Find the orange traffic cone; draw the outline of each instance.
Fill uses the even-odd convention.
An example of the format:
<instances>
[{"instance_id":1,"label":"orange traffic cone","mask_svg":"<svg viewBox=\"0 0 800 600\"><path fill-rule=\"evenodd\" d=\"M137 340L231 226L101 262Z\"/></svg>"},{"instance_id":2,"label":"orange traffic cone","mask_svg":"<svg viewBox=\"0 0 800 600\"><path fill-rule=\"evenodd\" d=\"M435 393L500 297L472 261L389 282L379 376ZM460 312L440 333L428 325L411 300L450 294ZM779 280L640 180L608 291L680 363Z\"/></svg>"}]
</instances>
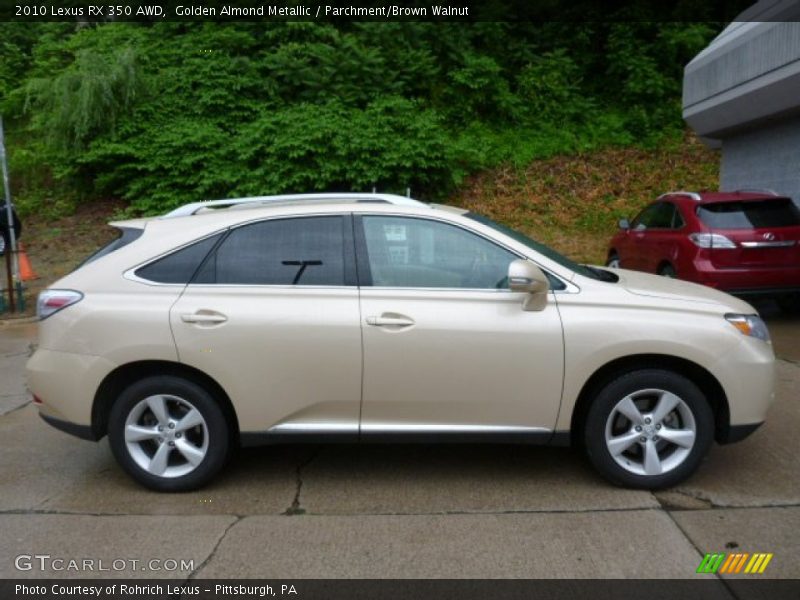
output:
<instances>
[{"instance_id":1,"label":"orange traffic cone","mask_svg":"<svg viewBox=\"0 0 800 600\"><path fill-rule=\"evenodd\" d=\"M33 270L21 241L18 245L18 255L20 278L23 281L30 281L38 278L38 275Z\"/></svg>"}]
</instances>

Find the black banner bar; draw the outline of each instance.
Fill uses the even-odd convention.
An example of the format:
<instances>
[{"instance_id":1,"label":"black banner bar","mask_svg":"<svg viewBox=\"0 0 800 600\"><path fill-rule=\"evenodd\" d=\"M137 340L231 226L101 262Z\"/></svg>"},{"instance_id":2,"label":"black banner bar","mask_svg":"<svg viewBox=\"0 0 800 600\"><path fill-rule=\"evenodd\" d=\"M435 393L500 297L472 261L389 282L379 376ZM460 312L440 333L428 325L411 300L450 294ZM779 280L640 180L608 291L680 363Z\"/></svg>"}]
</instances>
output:
<instances>
[{"instance_id":1,"label":"black banner bar","mask_svg":"<svg viewBox=\"0 0 800 600\"><path fill-rule=\"evenodd\" d=\"M159 579L145 580L84 579L58 580L0 580L0 597L4 600L159 600L163 599L180 600L194 599L203 600L258 600L265 598L308 600L485 600L590 599L598 600L797 600L800 596L800 581L752 578L723 580L712 576L700 576L690 580L386 580L204 580L175 581Z\"/></svg>"},{"instance_id":2,"label":"black banner bar","mask_svg":"<svg viewBox=\"0 0 800 600\"><path fill-rule=\"evenodd\" d=\"M204 0L42 0L0 0L0 21L39 22L73 22L89 24L120 22L199 21L232 22L327 21L428 21L451 22L502 21L598 22L607 21L703 21L726 22L733 19L752 4L752 0L684 0L677 2L666 0L467 0L414 0L410 2L398 0L310 0L235 0L216 2ZM754 19L782 21L795 18L786 10L755 14Z\"/></svg>"}]
</instances>

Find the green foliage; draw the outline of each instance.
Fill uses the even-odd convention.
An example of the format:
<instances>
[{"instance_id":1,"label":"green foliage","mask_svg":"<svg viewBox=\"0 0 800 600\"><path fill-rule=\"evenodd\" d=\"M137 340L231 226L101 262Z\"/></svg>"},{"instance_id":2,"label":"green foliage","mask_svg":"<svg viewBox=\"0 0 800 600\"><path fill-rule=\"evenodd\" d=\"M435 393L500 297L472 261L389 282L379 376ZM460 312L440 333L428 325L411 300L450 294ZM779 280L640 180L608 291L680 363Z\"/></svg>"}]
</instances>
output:
<instances>
[{"instance_id":1,"label":"green foliage","mask_svg":"<svg viewBox=\"0 0 800 600\"><path fill-rule=\"evenodd\" d=\"M502 164L524 166L531 160L614 145L651 144L671 138L682 128L679 102L682 67L717 31L708 24L636 22L626 23L366 23L112 23L101 25L44 24L25 32L15 29L0 40L0 107L8 117L17 196L35 211L43 203L67 207L87 198L118 197L130 201L133 212L158 213L185 202L238 195L333 190L413 191L415 195L436 200L448 194L472 172ZM52 189L59 189L60 205L53 199Z\"/></svg>"},{"instance_id":2,"label":"green foliage","mask_svg":"<svg viewBox=\"0 0 800 600\"><path fill-rule=\"evenodd\" d=\"M76 53L74 63L54 77L33 79L28 82L27 87L31 110L35 112L35 126L40 130L48 133L56 146L68 151L84 150L88 140L106 132L112 132L117 118L129 109L139 89L135 50L125 48L110 55L104 55L90 49L81 50Z\"/></svg>"}]
</instances>

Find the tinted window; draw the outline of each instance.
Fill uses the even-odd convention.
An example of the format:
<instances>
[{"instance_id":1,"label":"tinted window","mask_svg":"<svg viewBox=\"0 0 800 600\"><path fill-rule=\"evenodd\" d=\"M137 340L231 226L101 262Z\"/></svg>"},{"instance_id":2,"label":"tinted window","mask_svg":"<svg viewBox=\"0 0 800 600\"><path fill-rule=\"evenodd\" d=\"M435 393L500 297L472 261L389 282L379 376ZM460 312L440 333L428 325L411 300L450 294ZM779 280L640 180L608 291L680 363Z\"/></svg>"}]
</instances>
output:
<instances>
[{"instance_id":1,"label":"tinted window","mask_svg":"<svg viewBox=\"0 0 800 600\"><path fill-rule=\"evenodd\" d=\"M115 251L125 246L139 238L143 234L143 229L133 228L119 228L120 236L85 259L77 268L79 268Z\"/></svg>"},{"instance_id":2,"label":"tinted window","mask_svg":"<svg viewBox=\"0 0 800 600\"><path fill-rule=\"evenodd\" d=\"M192 244L174 252L139 269L135 272L137 276L150 281L161 283L174 283L185 284L189 282L202 262L223 234L218 234Z\"/></svg>"},{"instance_id":3,"label":"tinted window","mask_svg":"<svg viewBox=\"0 0 800 600\"><path fill-rule=\"evenodd\" d=\"M774 228L800 225L800 211L789 198L779 198L772 200L768 200L713 203L699 206L696 212L701 220L711 228L718 229L731 229Z\"/></svg>"},{"instance_id":4,"label":"tinted window","mask_svg":"<svg viewBox=\"0 0 800 600\"><path fill-rule=\"evenodd\" d=\"M672 228L675 212L675 206L667 202L660 202L645 208L634 221L632 228L638 230L653 228L667 229Z\"/></svg>"},{"instance_id":5,"label":"tinted window","mask_svg":"<svg viewBox=\"0 0 800 600\"><path fill-rule=\"evenodd\" d=\"M455 226L431 220L398 217L364 216L363 225L373 286L400 287L487 289L507 288L508 266L517 256L479 236Z\"/></svg>"},{"instance_id":6,"label":"tinted window","mask_svg":"<svg viewBox=\"0 0 800 600\"><path fill-rule=\"evenodd\" d=\"M673 214L672 229L678 229L684 226L685 222L683 218L679 209L676 206Z\"/></svg>"},{"instance_id":7,"label":"tinted window","mask_svg":"<svg viewBox=\"0 0 800 600\"><path fill-rule=\"evenodd\" d=\"M268 220L233 229L206 262L195 280L197 283L268 285L345 285L344 268L344 220L339 216Z\"/></svg>"},{"instance_id":8,"label":"tinted window","mask_svg":"<svg viewBox=\"0 0 800 600\"><path fill-rule=\"evenodd\" d=\"M467 217L492 228L504 234L543 255L549 259L565 267L582 275L596 279L598 278L596 274L585 266L577 263L547 246L509 227L493 221L487 217L474 213L467 213ZM566 285L556 277L547 272L545 272L550 282L551 290L561 290L566 289Z\"/></svg>"}]
</instances>

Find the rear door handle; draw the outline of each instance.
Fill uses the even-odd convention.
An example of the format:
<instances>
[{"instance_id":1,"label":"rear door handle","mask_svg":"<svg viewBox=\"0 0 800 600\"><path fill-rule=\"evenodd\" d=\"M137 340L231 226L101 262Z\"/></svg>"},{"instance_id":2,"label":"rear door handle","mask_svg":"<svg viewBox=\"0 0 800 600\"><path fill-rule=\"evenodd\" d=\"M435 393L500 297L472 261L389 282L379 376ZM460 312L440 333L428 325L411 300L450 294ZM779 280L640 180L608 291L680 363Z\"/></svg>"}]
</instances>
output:
<instances>
[{"instance_id":1,"label":"rear door handle","mask_svg":"<svg viewBox=\"0 0 800 600\"><path fill-rule=\"evenodd\" d=\"M200 312L196 313L181 314L181 320L186 323L207 324L219 324L227 321L227 317L219 313L205 313Z\"/></svg>"},{"instance_id":2,"label":"rear door handle","mask_svg":"<svg viewBox=\"0 0 800 600\"><path fill-rule=\"evenodd\" d=\"M397 316L393 317L385 316L369 316L365 319L368 325L382 327L408 327L414 325L415 321L409 317Z\"/></svg>"}]
</instances>

